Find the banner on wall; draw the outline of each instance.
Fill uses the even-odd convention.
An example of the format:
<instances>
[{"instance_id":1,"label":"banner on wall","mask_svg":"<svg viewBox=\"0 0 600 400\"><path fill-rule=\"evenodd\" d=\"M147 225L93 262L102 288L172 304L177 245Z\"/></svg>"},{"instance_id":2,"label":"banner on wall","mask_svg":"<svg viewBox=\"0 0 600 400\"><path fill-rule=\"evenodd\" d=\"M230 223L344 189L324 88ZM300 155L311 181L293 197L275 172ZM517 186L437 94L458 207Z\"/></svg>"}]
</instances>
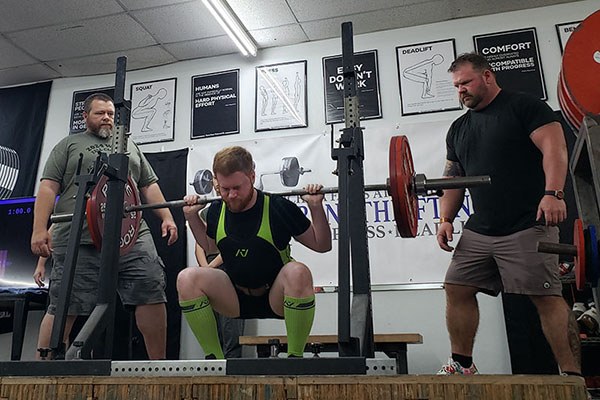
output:
<instances>
[{"instance_id":1,"label":"banner on wall","mask_svg":"<svg viewBox=\"0 0 600 400\"><path fill-rule=\"evenodd\" d=\"M495 72L499 86L507 90L528 93L543 100L547 100L547 96L535 27L517 30L473 36L475 51L486 58Z\"/></svg>"},{"instance_id":2,"label":"banner on wall","mask_svg":"<svg viewBox=\"0 0 600 400\"><path fill-rule=\"evenodd\" d=\"M239 69L234 70L200 75L192 77L192 124L191 139L240 133L239 120Z\"/></svg>"},{"instance_id":3,"label":"banner on wall","mask_svg":"<svg viewBox=\"0 0 600 400\"><path fill-rule=\"evenodd\" d=\"M106 87L104 88L93 89L81 91L74 91L73 96L71 109L70 128L70 134L80 133L86 131L86 124L83 117L84 107L84 102L87 97L95 93L104 93L114 99L114 87Z\"/></svg>"},{"instance_id":4,"label":"banner on wall","mask_svg":"<svg viewBox=\"0 0 600 400\"><path fill-rule=\"evenodd\" d=\"M359 100L359 105L360 119L382 118L378 71L377 50L354 53L354 61L356 73L356 82L357 96ZM325 94L325 118L327 124L344 122L344 83L342 57L340 56L323 57L324 84Z\"/></svg>"},{"instance_id":5,"label":"banner on wall","mask_svg":"<svg viewBox=\"0 0 600 400\"><path fill-rule=\"evenodd\" d=\"M376 285L391 284L437 284L443 281L451 254L440 250L435 237L439 224L439 199L436 195L419 198L419 225L417 238L401 238L396 228L391 200L386 191L366 192L367 229L372 283ZM232 142L226 145L240 145L252 152L256 166L256 186L262 185L265 192L280 192L302 187L309 183L320 183L326 186L338 186L338 179L330 172L336 169L336 163L331 159L330 139L328 135L304 135ZM324 205L333 240L333 250L323 254L317 253L296 242L292 241L292 256L310 267L313 274L315 286L337 286L339 229L338 224L338 194L327 194L325 198ZM436 122L402 127L402 132L408 136L415 161L420 173L424 173L431 178L439 176L443 168L445 157L444 139L450 122ZM388 176L388 152L390 135L370 135L365 147L365 184L381 184ZM213 156L224 144L208 144L192 149L188 158L188 183L198 171L211 168ZM296 157L301 168L310 171L301 175L297 186L293 188L284 187L277 172L283 158ZM468 195L455 221L455 244L460 236L462 227L473 208ZM307 206L298 195L288 198L310 216ZM193 258L193 237L188 248L188 256ZM195 193L190 185L187 193Z\"/></svg>"}]
</instances>

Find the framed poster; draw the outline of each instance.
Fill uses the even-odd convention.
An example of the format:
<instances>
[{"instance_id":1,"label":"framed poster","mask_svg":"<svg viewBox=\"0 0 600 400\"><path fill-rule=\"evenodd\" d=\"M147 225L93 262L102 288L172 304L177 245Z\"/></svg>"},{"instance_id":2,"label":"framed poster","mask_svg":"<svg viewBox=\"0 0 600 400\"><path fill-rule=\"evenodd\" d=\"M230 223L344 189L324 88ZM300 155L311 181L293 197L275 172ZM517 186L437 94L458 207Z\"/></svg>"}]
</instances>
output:
<instances>
[{"instance_id":1,"label":"framed poster","mask_svg":"<svg viewBox=\"0 0 600 400\"><path fill-rule=\"evenodd\" d=\"M359 101L359 111L361 120L378 118L382 118L378 71L378 63L377 50L371 50L353 54L356 73L356 84L357 94ZM325 120L327 124L339 123L344 121L344 84L342 56L323 57L324 86L325 104Z\"/></svg>"},{"instance_id":2,"label":"framed poster","mask_svg":"<svg viewBox=\"0 0 600 400\"><path fill-rule=\"evenodd\" d=\"M411 115L432 112L456 110L461 108L458 94L453 85L452 80L447 70L456 57L455 44L454 38L432 42L400 46L396 47L397 62L402 115Z\"/></svg>"},{"instance_id":3,"label":"framed poster","mask_svg":"<svg viewBox=\"0 0 600 400\"><path fill-rule=\"evenodd\" d=\"M130 127L131 137L137 145L141 144L154 143L174 140L174 119L176 83L177 78L173 78L156 81L131 84L131 100Z\"/></svg>"},{"instance_id":4,"label":"framed poster","mask_svg":"<svg viewBox=\"0 0 600 400\"><path fill-rule=\"evenodd\" d=\"M571 34L576 28L580 23L582 21L575 21L577 22L572 22L560 24L555 25L559 41L560 48L562 53L563 53L567 42Z\"/></svg>"},{"instance_id":5,"label":"framed poster","mask_svg":"<svg viewBox=\"0 0 600 400\"><path fill-rule=\"evenodd\" d=\"M306 78L307 60L297 61L256 67L255 114L255 131L308 127L307 118L307 94L306 89L307 85Z\"/></svg>"},{"instance_id":6,"label":"framed poster","mask_svg":"<svg viewBox=\"0 0 600 400\"><path fill-rule=\"evenodd\" d=\"M192 77L192 88L191 139L240 133L239 120L239 69L227 71L205 74Z\"/></svg>"},{"instance_id":7,"label":"framed poster","mask_svg":"<svg viewBox=\"0 0 600 400\"><path fill-rule=\"evenodd\" d=\"M507 90L518 92L525 92L544 100L548 99L545 86L536 31L535 27L523 29L473 36L476 52L484 56L489 62L495 73L499 86Z\"/></svg>"},{"instance_id":8,"label":"framed poster","mask_svg":"<svg viewBox=\"0 0 600 400\"><path fill-rule=\"evenodd\" d=\"M87 129L85 121L83 117L84 107L84 102L87 97L95 93L104 93L114 99L114 87L106 87L104 88L93 89L81 91L75 91L73 94L71 113L69 134L73 134L83 132Z\"/></svg>"}]
</instances>

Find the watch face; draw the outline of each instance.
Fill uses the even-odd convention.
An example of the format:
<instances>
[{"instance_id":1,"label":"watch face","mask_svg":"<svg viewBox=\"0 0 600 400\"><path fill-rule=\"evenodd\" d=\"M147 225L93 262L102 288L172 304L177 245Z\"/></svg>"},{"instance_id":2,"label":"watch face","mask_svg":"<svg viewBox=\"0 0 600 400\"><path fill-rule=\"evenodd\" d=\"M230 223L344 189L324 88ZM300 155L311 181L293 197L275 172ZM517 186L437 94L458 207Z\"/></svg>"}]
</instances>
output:
<instances>
[{"instance_id":1,"label":"watch face","mask_svg":"<svg viewBox=\"0 0 600 400\"><path fill-rule=\"evenodd\" d=\"M560 190L558 190L555 192L555 196L559 199L564 199L564 191Z\"/></svg>"}]
</instances>

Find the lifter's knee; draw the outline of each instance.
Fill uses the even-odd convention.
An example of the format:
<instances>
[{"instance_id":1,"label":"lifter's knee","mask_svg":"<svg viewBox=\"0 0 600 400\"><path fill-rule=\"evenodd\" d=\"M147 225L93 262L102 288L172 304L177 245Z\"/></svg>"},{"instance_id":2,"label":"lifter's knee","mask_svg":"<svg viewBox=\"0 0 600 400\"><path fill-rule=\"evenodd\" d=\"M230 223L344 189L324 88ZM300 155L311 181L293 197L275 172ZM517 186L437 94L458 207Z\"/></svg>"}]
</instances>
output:
<instances>
[{"instance_id":1,"label":"lifter's knee","mask_svg":"<svg viewBox=\"0 0 600 400\"><path fill-rule=\"evenodd\" d=\"M303 296L301 297L309 296L314 293L312 275L309 268L305 264L298 262L290 262L283 267L280 273L283 279L284 287L284 291L286 295L295 296Z\"/></svg>"},{"instance_id":2,"label":"lifter's knee","mask_svg":"<svg viewBox=\"0 0 600 400\"><path fill-rule=\"evenodd\" d=\"M444 284L447 300L450 301L457 302L472 301L475 297L478 291L478 289L474 287L464 285L448 284Z\"/></svg>"}]
</instances>

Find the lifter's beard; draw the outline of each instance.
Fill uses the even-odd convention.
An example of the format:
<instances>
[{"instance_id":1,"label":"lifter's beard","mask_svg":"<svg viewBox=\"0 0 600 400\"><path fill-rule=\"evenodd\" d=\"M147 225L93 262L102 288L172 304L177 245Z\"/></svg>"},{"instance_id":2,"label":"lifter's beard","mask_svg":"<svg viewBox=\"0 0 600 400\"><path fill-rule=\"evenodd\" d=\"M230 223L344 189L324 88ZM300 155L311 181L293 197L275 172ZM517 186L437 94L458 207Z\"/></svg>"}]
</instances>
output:
<instances>
[{"instance_id":1,"label":"lifter's beard","mask_svg":"<svg viewBox=\"0 0 600 400\"><path fill-rule=\"evenodd\" d=\"M112 132L112 129L103 127L100 127L97 131L93 132L96 136L101 138L104 139L105 139L111 136Z\"/></svg>"}]
</instances>

